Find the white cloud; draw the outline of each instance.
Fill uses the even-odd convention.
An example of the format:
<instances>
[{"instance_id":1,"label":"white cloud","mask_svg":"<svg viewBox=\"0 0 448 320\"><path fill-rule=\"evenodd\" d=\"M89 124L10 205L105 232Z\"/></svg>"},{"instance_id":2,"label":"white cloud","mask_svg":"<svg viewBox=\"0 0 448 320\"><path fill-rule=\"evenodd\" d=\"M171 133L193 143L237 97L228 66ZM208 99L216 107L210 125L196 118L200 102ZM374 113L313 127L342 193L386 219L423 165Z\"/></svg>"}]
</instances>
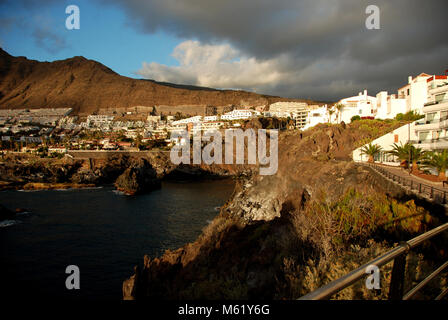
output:
<instances>
[{"instance_id":1,"label":"white cloud","mask_svg":"<svg viewBox=\"0 0 448 320\"><path fill-rule=\"evenodd\" d=\"M288 74L284 74L278 70L281 58L273 58L266 60L259 60L253 57L246 56L228 44L221 44L217 45L203 44L198 41L187 40L181 43L174 49L172 56L179 62L179 66L170 66L164 65L154 62L150 63L144 62L142 68L136 73L146 78L161 81L189 84L209 87L222 88L231 88L248 89L257 91L262 87L268 87L282 80Z\"/></svg>"}]
</instances>

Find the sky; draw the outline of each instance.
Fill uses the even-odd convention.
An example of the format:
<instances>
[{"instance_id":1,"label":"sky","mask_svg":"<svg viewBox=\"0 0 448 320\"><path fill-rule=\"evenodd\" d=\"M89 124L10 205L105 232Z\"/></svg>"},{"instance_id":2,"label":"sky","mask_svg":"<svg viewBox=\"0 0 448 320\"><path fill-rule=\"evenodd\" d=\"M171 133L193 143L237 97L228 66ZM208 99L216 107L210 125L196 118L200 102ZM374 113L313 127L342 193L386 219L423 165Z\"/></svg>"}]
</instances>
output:
<instances>
[{"instance_id":1,"label":"sky","mask_svg":"<svg viewBox=\"0 0 448 320\"><path fill-rule=\"evenodd\" d=\"M407 82L407 78L425 72L429 74L443 74L448 67L448 48L447 23L448 1L444 0L275 0L73 0L69 1L53 0L0 0L0 46L12 55L43 61L51 61L81 56L98 61L124 76L226 89L240 89L285 97L332 101L354 95L366 88L371 96L383 90L393 93ZM80 11L80 30L68 30L65 23L69 14L65 13L67 5L77 5ZM366 19L372 19L372 11L366 12L366 8L372 4L378 6L379 29L366 29Z\"/></svg>"}]
</instances>

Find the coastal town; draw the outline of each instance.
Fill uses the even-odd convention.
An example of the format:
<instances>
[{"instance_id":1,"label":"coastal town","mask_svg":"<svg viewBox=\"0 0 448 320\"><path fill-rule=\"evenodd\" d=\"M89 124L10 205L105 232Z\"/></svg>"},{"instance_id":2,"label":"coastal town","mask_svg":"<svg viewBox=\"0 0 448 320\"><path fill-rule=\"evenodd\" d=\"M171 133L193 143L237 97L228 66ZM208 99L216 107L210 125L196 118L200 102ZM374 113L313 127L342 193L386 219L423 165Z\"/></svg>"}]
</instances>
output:
<instances>
[{"instance_id":1,"label":"coastal town","mask_svg":"<svg viewBox=\"0 0 448 320\"><path fill-rule=\"evenodd\" d=\"M299 130L306 130L321 123L348 123L361 119L402 119L408 114L416 119L409 127L396 129L387 139L381 138L377 139L383 151L376 158L392 163L397 161L387 152L393 143L405 143L410 141L427 150L439 149L448 140L448 75L432 75L421 73L415 77L409 76L408 83L398 89L397 94L390 94L386 91L382 91L371 97L366 90L354 96L341 99L333 104L318 104L310 105L304 102L276 102L269 105L253 106L227 106L219 108L222 112L218 113L218 107L204 105L202 114L191 115L178 112L174 114L166 114L158 111L158 106L136 106L128 108L100 109L92 115L74 115L72 108L10 109L0 109L0 123L1 151L6 152L37 153L41 155L59 157L71 150L125 150L129 151L148 150L154 148L169 148L178 141L171 138L173 132L187 130L191 134L197 130L204 132L239 127L246 121L255 118L275 118L281 120L275 129L272 124L266 129ZM358 162L363 160L362 146L354 151L353 159Z\"/></svg>"},{"instance_id":2,"label":"coastal town","mask_svg":"<svg viewBox=\"0 0 448 320\"><path fill-rule=\"evenodd\" d=\"M272 1L153 1L56 1L0 0L0 256L4 305L13 310L39 310L23 306L69 303L78 309L84 301L105 311L116 309L101 306L107 301L121 306L134 299L150 317L174 319L197 318L284 318L304 314L309 300L311 315L319 314L318 304L334 300L368 301L377 311L387 301L409 311L422 305L416 302L435 300L430 309L446 307L448 292L448 40L445 36L448 1L316 1L296 0Z\"/></svg>"}]
</instances>

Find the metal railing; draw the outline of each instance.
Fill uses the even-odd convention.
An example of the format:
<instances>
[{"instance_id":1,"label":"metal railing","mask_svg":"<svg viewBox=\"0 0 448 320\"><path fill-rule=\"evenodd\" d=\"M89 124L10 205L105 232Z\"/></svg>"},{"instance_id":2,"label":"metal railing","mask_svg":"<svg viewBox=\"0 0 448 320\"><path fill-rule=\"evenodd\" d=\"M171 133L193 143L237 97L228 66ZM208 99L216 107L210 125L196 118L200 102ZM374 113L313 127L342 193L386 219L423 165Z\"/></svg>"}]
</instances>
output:
<instances>
[{"instance_id":1,"label":"metal railing","mask_svg":"<svg viewBox=\"0 0 448 320\"><path fill-rule=\"evenodd\" d=\"M366 271L368 267L373 265L379 268L387 264L392 261L394 261L389 289L388 299L393 300L407 300L411 298L428 283L443 271L448 265L448 261L443 264L411 290L404 294L404 283L406 267L406 258L409 251L426 241L448 230L448 222L442 225L401 244L395 248L363 265L344 276L300 298L299 300L321 300L328 299L333 295L344 289L363 278L369 275ZM435 299L440 300L448 293L448 289L444 289Z\"/></svg>"},{"instance_id":2,"label":"metal railing","mask_svg":"<svg viewBox=\"0 0 448 320\"><path fill-rule=\"evenodd\" d=\"M378 165L369 163L370 164L366 164L384 176L390 179L400 185L404 187L409 187L411 191L412 191L419 195L426 196L435 201L442 204L447 204L447 196L448 190L444 190L427 184L415 181L412 179L397 175L382 167Z\"/></svg>"}]
</instances>

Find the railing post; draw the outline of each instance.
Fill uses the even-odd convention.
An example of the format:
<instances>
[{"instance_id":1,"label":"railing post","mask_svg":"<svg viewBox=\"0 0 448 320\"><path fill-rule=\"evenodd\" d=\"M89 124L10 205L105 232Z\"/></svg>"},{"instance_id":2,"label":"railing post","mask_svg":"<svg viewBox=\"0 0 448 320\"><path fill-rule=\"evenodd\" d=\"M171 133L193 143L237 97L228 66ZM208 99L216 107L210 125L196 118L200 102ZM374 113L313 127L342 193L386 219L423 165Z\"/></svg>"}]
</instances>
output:
<instances>
[{"instance_id":1,"label":"railing post","mask_svg":"<svg viewBox=\"0 0 448 320\"><path fill-rule=\"evenodd\" d=\"M435 188L431 187L431 191L430 198L432 199L434 196L434 189Z\"/></svg>"},{"instance_id":2,"label":"railing post","mask_svg":"<svg viewBox=\"0 0 448 320\"><path fill-rule=\"evenodd\" d=\"M404 284L406 264L406 259L407 253L405 253L394 259L393 269L391 277L391 281L389 289L389 300L402 300L404 293Z\"/></svg>"},{"instance_id":3,"label":"railing post","mask_svg":"<svg viewBox=\"0 0 448 320\"><path fill-rule=\"evenodd\" d=\"M419 195L421 192L421 182L419 185Z\"/></svg>"},{"instance_id":4,"label":"railing post","mask_svg":"<svg viewBox=\"0 0 448 320\"><path fill-rule=\"evenodd\" d=\"M411 179L410 189L413 190L413 180Z\"/></svg>"}]
</instances>

